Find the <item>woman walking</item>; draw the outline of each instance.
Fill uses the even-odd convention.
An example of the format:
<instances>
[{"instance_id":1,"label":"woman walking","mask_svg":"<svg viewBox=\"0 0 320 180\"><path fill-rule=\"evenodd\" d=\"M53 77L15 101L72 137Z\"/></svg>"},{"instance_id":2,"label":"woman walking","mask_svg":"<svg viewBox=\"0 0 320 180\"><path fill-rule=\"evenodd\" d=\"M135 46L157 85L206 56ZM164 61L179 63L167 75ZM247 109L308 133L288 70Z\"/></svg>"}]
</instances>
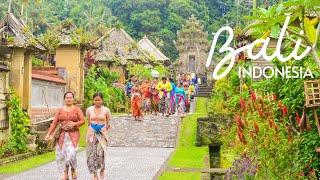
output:
<instances>
[{"instance_id":1,"label":"woman walking","mask_svg":"<svg viewBox=\"0 0 320 180\"><path fill-rule=\"evenodd\" d=\"M151 112L155 114L156 116L159 111L159 101L160 101L158 89L157 91L156 87L158 83L158 79L156 78L154 78L150 88L151 96L150 95L151 107Z\"/></svg>"},{"instance_id":2,"label":"woman walking","mask_svg":"<svg viewBox=\"0 0 320 180\"><path fill-rule=\"evenodd\" d=\"M88 168L93 180L97 180L98 176L98 172L100 169L99 175L100 179L104 179L105 163L105 155L107 148L107 131L110 127L109 122L111 118L111 113L109 109L103 105L103 96L99 91L93 95L93 106L89 107L86 112L86 115L88 119L89 123L87 134L87 141L88 145L87 152L87 164Z\"/></svg>"},{"instance_id":3,"label":"woman walking","mask_svg":"<svg viewBox=\"0 0 320 180\"><path fill-rule=\"evenodd\" d=\"M177 108L177 113L180 114L184 114L186 110L185 104L186 96L184 88L182 87L182 83L179 83L175 90L175 97L177 105L176 104Z\"/></svg>"},{"instance_id":4,"label":"woman walking","mask_svg":"<svg viewBox=\"0 0 320 180\"><path fill-rule=\"evenodd\" d=\"M137 120L141 121L142 115L141 103L142 99L141 93L139 89L138 85L135 85L132 90L131 102L132 114L135 119L136 120Z\"/></svg>"},{"instance_id":5,"label":"woman walking","mask_svg":"<svg viewBox=\"0 0 320 180\"><path fill-rule=\"evenodd\" d=\"M55 147L56 147L56 159L60 173L63 174L61 179L66 180L70 177L68 177L69 168L71 168L72 179L77 179L76 169L77 167L77 161L76 157L79 139L80 137L79 127L85 123L83 114L80 108L74 105L74 94L71 92L66 92L64 95L64 101L65 105L61 108L58 111L55 115L52 123L45 138L45 140L53 139L52 134L59 124L57 132L59 134L55 135L57 139Z\"/></svg>"},{"instance_id":6,"label":"woman walking","mask_svg":"<svg viewBox=\"0 0 320 180\"><path fill-rule=\"evenodd\" d=\"M148 79L146 79L141 86L142 98L142 107L143 111L145 114L146 115L151 112L150 95L150 84Z\"/></svg>"},{"instance_id":7,"label":"woman walking","mask_svg":"<svg viewBox=\"0 0 320 180\"><path fill-rule=\"evenodd\" d=\"M159 92L160 102L160 111L163 115L168 116L169 116L170 112L170 93L172 89L170 82L168 82L166 77L163 77L162 80L162 82L159 82L156 88Z\"/></svg>"}]
</instances>

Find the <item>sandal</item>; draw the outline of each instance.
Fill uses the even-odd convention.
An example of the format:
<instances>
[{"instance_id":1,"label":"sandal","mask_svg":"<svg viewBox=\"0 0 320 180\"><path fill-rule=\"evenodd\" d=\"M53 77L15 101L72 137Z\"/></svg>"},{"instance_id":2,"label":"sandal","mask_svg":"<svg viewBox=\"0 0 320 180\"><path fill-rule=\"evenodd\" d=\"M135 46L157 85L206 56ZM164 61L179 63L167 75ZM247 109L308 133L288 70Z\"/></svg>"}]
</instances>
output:
<instances>
[{"instance_id":1,"label":"sandal","mask_svg":"<svg viewBox=\"0 0 320 180\"><path fill-rule=\"evenodd\" d=\"M104 174L104 170L101 170L100 173L100 179L103 180L104 180L104 176L105 178Z\"/></svg>"},{"instance_id":2,"label":"sandal","mask_svg":"<svg viewBox=\"0 0 320 180\"><path fill-rule=\"evenodd\" d=\"M69 173L69 165L66 165L64 172L64 174L62 178L64 180L68 180L69 178L68 171Z\"/></svg>"},{"instance_id":3,"label":"sandal","mask_svg":"<svg viewBox=\"0 0 320 180\"><path fill-rule=\"evenodd\" d=\"M77 179L77 174L75 170L76 169L71 168L71 171L72 179L75 180Z\"/></svg>"},{"instance_id":4,"label":"sandal","mask_svg":"<svg viewBox=\"0 0 320 180\"><path fill-rule=\"evenodd\" d=\"M61 178L61 180L68 180L69 179L68 175L68 171L66 170L65 169L64 174Z\"/></svg>"}]
</instances>

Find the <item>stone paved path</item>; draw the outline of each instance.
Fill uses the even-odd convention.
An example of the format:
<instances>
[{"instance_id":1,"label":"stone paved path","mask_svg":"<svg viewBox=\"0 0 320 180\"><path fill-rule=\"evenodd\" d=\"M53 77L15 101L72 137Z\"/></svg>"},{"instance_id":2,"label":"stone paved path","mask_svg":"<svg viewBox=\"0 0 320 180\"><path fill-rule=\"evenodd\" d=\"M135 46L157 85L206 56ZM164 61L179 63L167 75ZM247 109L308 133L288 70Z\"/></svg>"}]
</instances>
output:
<instances>
[{"instance_id":1,"label":"stone paved path","mask_svg":"<svg viewBox=\"0 0 320 180\"><path fill-rule=\"evenodd\" d=\"M174 149L172 148L156 148L134 147L109 147L107 154L106 163L106 180L148 180L152 179L159 169L169 156ZM52 162L47 164L29 171L22 173L6 179L4 180L44 180L42 179L51 180L56 180L59 178L57 170L56 162ZM87 169L85 155L85 151L83 151L78 154L78 180L89 180L90 178L89 173Z\"/></svg>"},{"instance_id":2,"label":"stone paved path","mask_svg":"<svg viewBox=\"0 0 320 180\"><path fill-rule=\"evenodd\" d=\"M111 122L112 129L109 132L109 136L110 140L107 154L106 163L107 174L106 179L111 180L149 180L153 178L174 150L176 143L177 134L180 117L176 116L166 117L158 115L160 116L146 116L143 122L134 121L132 117L125 116L123 117L114 117ZM42 166L8 178L6 180L39 180L37 179L55 180L59 177L55 161ZM90 179L89 173L87 169L85 151L78 153L78 176L80 180L85 180Z\"/></svg>"}]
</instances>

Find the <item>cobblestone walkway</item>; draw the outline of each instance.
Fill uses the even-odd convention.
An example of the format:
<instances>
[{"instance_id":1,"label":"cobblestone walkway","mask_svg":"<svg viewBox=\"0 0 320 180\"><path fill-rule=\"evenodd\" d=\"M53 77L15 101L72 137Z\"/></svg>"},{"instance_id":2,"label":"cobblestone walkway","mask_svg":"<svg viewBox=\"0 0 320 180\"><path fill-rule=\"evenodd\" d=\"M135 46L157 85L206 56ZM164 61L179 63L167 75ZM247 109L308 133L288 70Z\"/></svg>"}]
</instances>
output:
<instances>
[{"instance_id":1,"label":"cobblestone walkway","mask_svg":"<svg viewBox=\"0 0 320 180\"><path fill-rule=\"evenodd\" d=\"M112 119L111 123L110 138L111 140L109 144L110 146L133 147L167 147L165 148L171 147L171 148L175 147L176 142L176 138L178 127L178 123L180 118L176 116L167 117L163 116L157 116L152 115L152 116L145 116L143 122L133 120L133 117L116 117Z\"/></svg>"}]
</instances>

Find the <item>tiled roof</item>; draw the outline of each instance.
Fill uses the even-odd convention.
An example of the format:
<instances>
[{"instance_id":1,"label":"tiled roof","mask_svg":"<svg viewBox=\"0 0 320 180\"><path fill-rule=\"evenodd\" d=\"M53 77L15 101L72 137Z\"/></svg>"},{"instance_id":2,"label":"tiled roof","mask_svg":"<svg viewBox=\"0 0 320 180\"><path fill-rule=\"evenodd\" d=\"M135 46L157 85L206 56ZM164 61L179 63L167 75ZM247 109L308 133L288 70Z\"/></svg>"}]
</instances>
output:
<instances>
[{"instance_id":1,"label":"tiled roof","mask_svg":"<svg viewBox=\"0 0 320 180\"><path fill-rule=\"evenodd\" d=\"M32 78L35 79L46 81L57 83L64 84L66 84L66 81L62 78L58 76L58 70L55 68L37 68L32 70Z\"/></svg>"}]
</instances>

